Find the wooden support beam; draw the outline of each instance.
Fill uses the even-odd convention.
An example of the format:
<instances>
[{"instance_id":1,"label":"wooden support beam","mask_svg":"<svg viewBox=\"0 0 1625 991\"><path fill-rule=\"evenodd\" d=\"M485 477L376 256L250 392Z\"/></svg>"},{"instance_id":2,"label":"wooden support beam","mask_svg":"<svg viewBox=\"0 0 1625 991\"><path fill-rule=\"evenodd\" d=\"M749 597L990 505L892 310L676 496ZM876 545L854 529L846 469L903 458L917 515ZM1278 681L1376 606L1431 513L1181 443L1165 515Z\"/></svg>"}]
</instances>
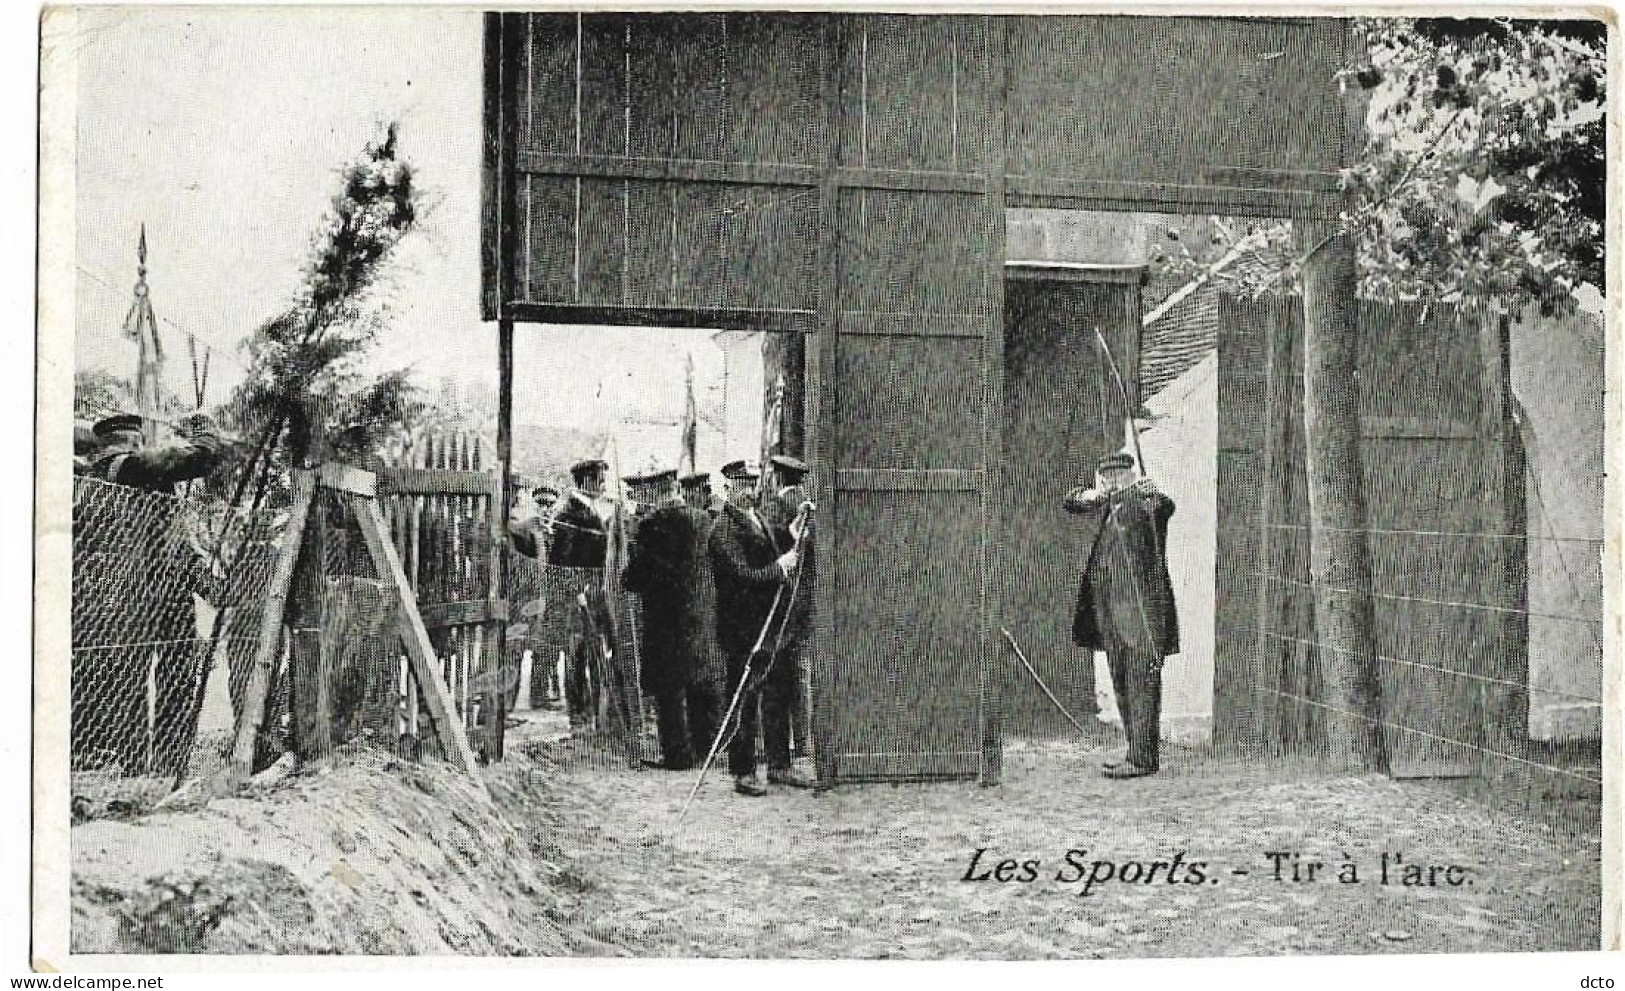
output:
<instances>
[{"instance_id":1,"label":"wooden support beam","mask_svg":"<svg viewBox=\"0 0 1625 991\"><path fill-rule=\"evenodd\" d=\"M332 754L331 652L327 649L331 638L323 634L327 623L325 586L326 544L326 502L316 501L306 524L294 580L288 619L291 630L290 677L291 681L292 749L303 766L324 763ZM322 472L317 471L317 484L321 486Z\"/></svg>"},{"instance_id":2,"label":"wooden support beam","mask_svg":"<svg viewBox=\"0 0 1625 991\"><path fill-rule=\"evenodd\" d=\"M304 532L316 487L314 472L295 471L291 511L263 608L260 633L254 664L244 695L243 709L239 716L231 760L226 769L226 783L233 787L246 782L251 775L257 734L264 717L264 704L277 649L280 644L283 619L295 569L303 543Z\"/></svg>"},{"instance_id":3,"label":"wooden support beam","mask_svg":"<svg viewBox=\"0 0 1625 991\"><path fill-rule=\"evenodd\" d=\"M440 675L437 657L416 606L415 598L388 537L387 528L375 501L357 498L351 503L373 560L381 575L393 585L400 607L400 631L411 665L437 733L449 759L471 775L484 787L478 775L477 762L463 725L458 717L447 687Z\"/></svg>"},{"instance_id":4,"label":"wooden support beam","mask_svg":"<svg viewBox=\"0 0 1625 991\"><path fill-rule=\"evenodd\" d=\"M1315 636L1327 649L1319 651L1327 704L1336 711L1326 719L1326 736L1332 762L1351 769L1387 770L1381 723L1381 698L1376 669L1370 564L1365 532L1367 521L1361 453L1357 365L1359 341L1356 319L1356 267L1352 237L1331 222L1301 221L1294 226L1298 252L1302 257L1304 322L1304 421L1309 501L1312 525L1310 555L1314 587ZM1353 590L1351 595L1331 589Z\"/></svg>"},{"instance_id":5,"label":"wooden support beam","mask_svg":"<svg viewBox=\"0 0 1625 991\"><path fill-rule=\"evenodd\" d=\"M371 498L377 496L377 476L371 472L341 463L328 462L321 465L318 470L318 483L323 487Z\"/></svg>"}]
</instances>

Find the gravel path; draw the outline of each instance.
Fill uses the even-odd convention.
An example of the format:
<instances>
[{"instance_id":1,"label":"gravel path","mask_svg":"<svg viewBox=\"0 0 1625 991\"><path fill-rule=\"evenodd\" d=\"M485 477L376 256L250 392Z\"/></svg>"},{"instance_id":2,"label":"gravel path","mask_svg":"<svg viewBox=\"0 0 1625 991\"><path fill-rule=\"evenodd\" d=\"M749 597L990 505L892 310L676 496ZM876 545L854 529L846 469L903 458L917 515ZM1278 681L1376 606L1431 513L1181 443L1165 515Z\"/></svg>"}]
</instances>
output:
<instances>
[{"instance_id":1,"label":"gravel path","mask_svg":"<svg viewBox=\"0 0 1625 991\"><path fill-rule=\"evenodd\" d=\"M1326 776L1307 769L1200 760L1174 752L1154 778L1114 783L1098 776L1102 745L1010 746L1004 785L988 790L971 783L847 786L823 795L777 788L764 800L735 796L724 774L709 778L678 834L672 830L694 775L627 769L568 741L544 742L532 727L529 774L545 775L553 822L547 842L584 882L569 923L646 956L906 958L1091 958L1307 954L1525 951L1596 948L1599 940L1600 846L1596 834L1559 834L1531 819L1498 813L1438 786L1373 777ZM1433 867L1430 884L1403 884L1410 864ZM1282 880L1275 880L1271 852L1298 853L1299 882L1292 882L1293 858L1281 857ZM1355 863L1357 883L1338 880L1345 859ZM1118 875L1084 889L1079 877L1106 874ZM1005 859L1014 861L1005 884L994 879ZM1382 853L1390 854L1389 884L1381 883ZM1325 864L1307 881L1309 862Z\"/></svg>"}]
</instances>

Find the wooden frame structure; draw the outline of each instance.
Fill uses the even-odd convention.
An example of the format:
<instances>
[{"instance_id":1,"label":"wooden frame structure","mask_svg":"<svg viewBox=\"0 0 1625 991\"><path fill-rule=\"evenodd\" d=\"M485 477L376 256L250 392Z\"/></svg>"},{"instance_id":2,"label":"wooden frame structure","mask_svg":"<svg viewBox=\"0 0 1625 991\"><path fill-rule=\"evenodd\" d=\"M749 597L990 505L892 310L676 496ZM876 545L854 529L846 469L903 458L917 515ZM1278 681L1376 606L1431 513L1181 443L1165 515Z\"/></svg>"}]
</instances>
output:
<instances>
[{"instance_id":1,"label":"wooden frame structure","mask_svg":"<svg viewBox=\"0 0 1625 991\"><path fill-rule=\"evenodd\" d=\"M316 470L298 470L294 474L293 502L287 527L283 532L273 575L267 589L256 653L226 775L228 784L241 784L251 774L256 737L264 720L264 705L279 644L289 593L302 558L307 552L306 531L319 488L338 493L355 517L375 569L395 596L400 635L414 678L447 759L473 777L484 788L478 773L478 762L448 686L441 676L439 658L417 606L417 600L392 541L391 529L379 508L376 476L369 472L329 463Z\"/></svg>"},{"instance_id":2,"label":"wooden frame structure","mask_svg":"<svg viewBox=\"0 0 1625 991\"><path fill-rule=\"evenodd\" d=\"M805 422L823 545L813 647L815 740L821 781L1000 776L998 555L1006 208L1014 206L1332 218L1344 207L1338 180L1356 133L1336 79L1353 43L1347 22L1333 19L831 14L740 12L695 14L526 13L486 15L482 311L499 329L499 458L510 464L514 325L527 322L746 329L808 335Z\"/></svg>"}]
</instances>

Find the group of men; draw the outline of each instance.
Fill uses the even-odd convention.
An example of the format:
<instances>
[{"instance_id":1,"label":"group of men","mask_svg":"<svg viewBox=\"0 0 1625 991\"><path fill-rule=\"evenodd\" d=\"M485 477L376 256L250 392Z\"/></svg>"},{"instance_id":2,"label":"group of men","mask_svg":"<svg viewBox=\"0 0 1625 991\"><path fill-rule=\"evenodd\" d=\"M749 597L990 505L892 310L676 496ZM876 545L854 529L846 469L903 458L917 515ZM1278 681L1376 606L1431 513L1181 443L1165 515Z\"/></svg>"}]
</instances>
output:
<instances>
[{"instance_id":1,"label":"group of men","mask_svg":"<svg viewBox=\"0 0 1625 991\"><path fill-rule=\"evenodd\" d=\"M181 773L196 718L199 659L193 594L218 602L220 591L203 556L177 531L178 502L172 498L177 484L210 474L222 463L226 445L207 416L197 414L179 421L175 443L147 446L140 415L118 414L98 421L83 442L75 438L75 475L98 483L76 491L74 510L75 539L72 596L71 749L76 767L118 766L125 775ZM148 713L149 676L153 686L152 714Z\"/></svg>"},{"instance_id":2,"label":"group of men","mask_svg":"<svg viewBox=\"0 0 1625 991\"><path fill-rule=\"evenodd\" d=\"M626 478L630 536L622 586L639 598L640 688L654 699L662 768L692 769L725 740L735 790L750 797L768 794L758 767L757 737L762 736L768 783L807 788L813 783L793 769L794 752L805 750L808 730L803 708L806 643L811 634L812 560L807 522L812 506L802 486L809 469L797 458L777 454L763 470L753 462L738 459L720 468L727 494L718 506L706 472L680 477L674 469ZM516 551L542 559L568 577L559 598L574 601L564 692L575 725L587 717L592 702L587 686L618 676L619 665L602 664L614 620L602 589L614 503L604 497L608 463L590 458L571 467L573 490L557 504L556 493L541 487L531 493L544 515L509 526Z\"/></svg>"},{"instance_id":3,"label":"group of men","mask_svg":"<svg viewBox=\"0 0 1625 991\"><path fill-rule=\"evenodd\" d=\"M768 782L799 788L812 784L793 769L792 754L806 748L804 656L811 633L813 562L805 463L781 454L770 459L766 480L755 463L739 459L721 467L726 499L717 506L706 472L680 478L674 469L626 479L633 511L623 587L640 597L641 688L654 698L663 768L689 770L725 740L736 792L765 796L757 756L765 756ZM210 597L209 572L173 530L174 504L155 499L139 524L76 532L121 490L172 495L178 483L207 475L220 465L226 446L208 418L199 413L178 423L179 442L148 448L139 416L122 414L95 423L92 442L75 448L75 473L107 485L77 498L73 630L72 740L75 759L112 758L127 771L180 771L195 677L192 594ZM1093 487L1072 489L1063 506L1089 523L1073 632L1077 645L1106 653L1128 747L1124 758L1106 763L1109 778L1134 778L1157 772L1163 659L1179 651L1178 623L1166 558L1167 528L1175 503L1136 471L1135 456L1119 450L1100 460ZM614 504L604 497L607 462L592 458L572 466L573 489L566 498L544 486L533 493L547 516L516 523L509 530L516 549L564 571L563 592L581 606L563 689L574 722L589 713L589 684L602 684L606 668L595 669L592 645L613 643L613 620L602 581ZM145 713L149 663L156 691L155 716ZM767 753L756 753L759 732Z\"/></svg>"}]
</instances>

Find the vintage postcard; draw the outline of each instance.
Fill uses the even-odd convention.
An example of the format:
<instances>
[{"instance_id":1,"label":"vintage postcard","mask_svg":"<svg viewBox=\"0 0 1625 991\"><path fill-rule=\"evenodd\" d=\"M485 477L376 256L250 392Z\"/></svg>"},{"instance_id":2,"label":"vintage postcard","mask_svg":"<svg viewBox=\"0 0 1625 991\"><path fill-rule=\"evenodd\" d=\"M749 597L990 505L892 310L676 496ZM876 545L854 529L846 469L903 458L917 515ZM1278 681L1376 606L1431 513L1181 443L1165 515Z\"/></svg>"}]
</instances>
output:
<instances>
[{"instance_id":1,"label":"vintage postcard","mask_svg":"<svg viewBox=\"0 0 1625 991\"><path fill-rule=\"evenodd\" d=\"M1604 481L1616 413L1618 261L1608 251L1618 34L1609 11L1449 9L1307 11L945 8L173 7L50 7L42 15L33 963L41 971L156 971L440 957L1063 960L1170 958L1440 955L1618 950L1618 507Z\"/></svg>"}]
</instances>

